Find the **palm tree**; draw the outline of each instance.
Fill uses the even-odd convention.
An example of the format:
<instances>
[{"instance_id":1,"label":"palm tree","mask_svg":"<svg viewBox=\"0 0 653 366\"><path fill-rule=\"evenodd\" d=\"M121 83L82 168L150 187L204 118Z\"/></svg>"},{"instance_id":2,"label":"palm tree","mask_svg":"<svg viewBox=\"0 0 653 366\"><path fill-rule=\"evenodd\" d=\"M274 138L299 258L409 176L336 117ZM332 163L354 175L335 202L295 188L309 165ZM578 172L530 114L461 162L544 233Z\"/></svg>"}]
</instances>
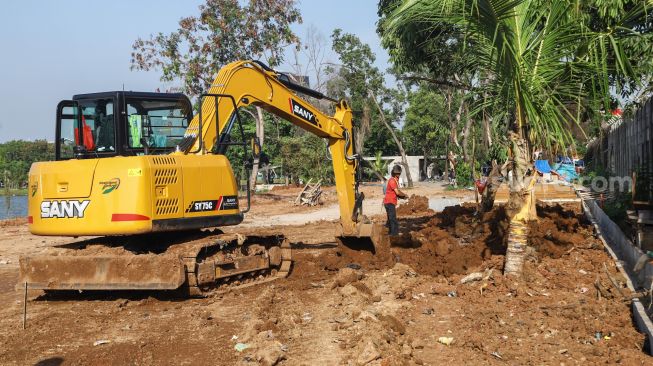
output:
<instances>
[{"instance_id":1,"label":"palm tree","mask_svg":"<svg viewBox=\"0 0 653 366\"><path fill-rule=\"evenodd\" d=\"M374 175L381 181L385 181L385 176L388 172L389 161L382 158L382 151L377 151L375 155L375 160L370 163L366 161L368 164L367 168L368 172Z\"/></svg>"},{"instance_id":2,"label":"palm tree","mask_svg":"<svg viewBox=\"0 0 653 366\"><path fill-rule=\"evenodd\" d=\"M566 0L407 0L387 19L388 34L401 31L401 27L420 21L435 30L446 29L465 41L461 50L468 59L466 72L477 82L477 92L487 97L477 98L475 111L501 111L493 115L494 120L503 120L507 126L512 176L507 210L510 221L505 268L505 274L521 274L529 230L528 221L536 220L535 201L533 191L534 177L529 175L532 166L531 153L533 146L548 148L573 144L570 126L580 122L581 111L609 107L611 88L615 88L615 74L634 81L634 72L623 52L622 40L638 36L629 25L632 19L645 17L646 2L624 14L623 20L607 31L599 32L592 30L578 3Z\"/></svg>"}]
</instances>

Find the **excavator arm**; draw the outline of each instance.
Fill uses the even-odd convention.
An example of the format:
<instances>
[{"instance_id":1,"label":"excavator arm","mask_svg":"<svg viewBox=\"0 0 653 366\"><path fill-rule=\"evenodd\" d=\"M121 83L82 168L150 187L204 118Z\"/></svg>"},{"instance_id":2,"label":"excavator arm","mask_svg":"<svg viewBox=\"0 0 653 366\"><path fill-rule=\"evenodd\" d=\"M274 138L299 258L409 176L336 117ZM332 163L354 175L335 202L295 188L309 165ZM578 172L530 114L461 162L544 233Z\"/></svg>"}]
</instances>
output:
<instances>
[{"instance_id":1,"label":"excavator arm","mask_svg":"<svg viewBox=\"0 0 653 366\"><path fill-rule=\"evenodd\" d=\"M356 174L359 164L359 157L354 153L352 137L352 112L345 100L338 102L325 96L318 92L293 83L286 75L277 72L257 61L239 61L228 64L221 69L207 93L202 96L201 110L192 121L187 129L178 154L187 153L199 154L224 153L229 143L229 136L237 121L237 109L248 106L257 106L296 125L309 132L328 140L328 145L332 160L340 212L341 227L337 237L371 238L374 245L380 235L380 230L374 227L362 214L362 206L363 194L359 192ZM335 102L335 113L331 116L327 115L310 103L299 96L297 92L320 98L328 99Z\"/></svg>"}]
</instances>

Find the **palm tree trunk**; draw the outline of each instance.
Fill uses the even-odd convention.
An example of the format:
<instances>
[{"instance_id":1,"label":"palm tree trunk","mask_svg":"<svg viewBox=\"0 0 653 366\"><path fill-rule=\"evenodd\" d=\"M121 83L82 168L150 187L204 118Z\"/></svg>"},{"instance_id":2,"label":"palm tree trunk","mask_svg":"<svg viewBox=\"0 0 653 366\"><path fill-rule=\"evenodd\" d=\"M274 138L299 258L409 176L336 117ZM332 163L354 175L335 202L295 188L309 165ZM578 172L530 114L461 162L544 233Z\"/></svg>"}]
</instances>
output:
<instances>
[{"instance_id":1,"label":"palm tree trunk","mask_svg":"<svg viewBox=\"0 0 653 366\"><path fill-rule=\"evenodd\" d=\"M530 166L530 153L528 145L524 139L517 134L511 133L510 136L511 148L512 178L510 182L510 194L508 203L506 207L506 211L509 221L507 248L504 266L504 274L508 275L521 276L524 261L528 250L529 222L537 219L536 208L536 202L534 192L534 187L536 180L535 176L526 177L525 175Z\"/></svg>"}]
</instances>

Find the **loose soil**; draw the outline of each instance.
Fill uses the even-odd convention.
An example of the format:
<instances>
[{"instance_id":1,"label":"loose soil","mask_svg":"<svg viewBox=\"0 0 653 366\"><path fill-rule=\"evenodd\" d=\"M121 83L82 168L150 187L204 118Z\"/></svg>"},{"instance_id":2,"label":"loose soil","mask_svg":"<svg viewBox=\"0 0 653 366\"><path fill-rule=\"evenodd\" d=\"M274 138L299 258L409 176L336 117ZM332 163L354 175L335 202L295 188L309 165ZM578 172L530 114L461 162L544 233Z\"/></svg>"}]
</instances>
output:
<instances>
[{"instance_id":1,"label":"loose soil","mask_svg":"<svg viewBox=\"0 0 653 366\"><path fill-rule=\"evenodd\" d=\"M435 212L429 208L429 203L428 198L423 196L417 195L411 195L408 201L398 206L397 210L397 214L403 216L407 215L424 214L429 213L431 214Z\"/></svg>"},{"instance_id":2,"label":"loose soil","mask_svg":"<svg viewBox=\"0 0 653 366\"><path fill-rule=\"evenodd\" d=\"M499 207L479 218L470 207L454 206L438 214L419 209L400 215L401 237L391 239L391 247L384 253L373 254L337 245L333 236L337 222L321 221L299 225L225 229L256 235L281 232L291 240L295 262L289 278L239 290L213 293L202 299L181 299L162 292L116 293L71 293L63 295L47 295L37 291L29 291L27 330L22 329L22 291L16 291L18 255L49 253L53 246L70 242L71 238L46 238L30 236L23 224L5 227L0 232L0 260L9 261L0 268L0 363L10 365L38 364L43 365L159 365L163 364L230 365L236 364L323 365L354 364L384 365L449 364L651 364L652 358L643 353L644 338L633 325L629 306L607 276L612 276L622 292L627 293L624 282L590 226L577 211L558 206L538 208L539 221L531 225L531 247L522 279L504 278L501 274L505 249L505 212ZM461 284L463 277L479 271L477 280ZM242 352L233 349L239 342L247 346ZM372 219L381 224L385 218L378 216Z\"/></svg>"}]
</instances>

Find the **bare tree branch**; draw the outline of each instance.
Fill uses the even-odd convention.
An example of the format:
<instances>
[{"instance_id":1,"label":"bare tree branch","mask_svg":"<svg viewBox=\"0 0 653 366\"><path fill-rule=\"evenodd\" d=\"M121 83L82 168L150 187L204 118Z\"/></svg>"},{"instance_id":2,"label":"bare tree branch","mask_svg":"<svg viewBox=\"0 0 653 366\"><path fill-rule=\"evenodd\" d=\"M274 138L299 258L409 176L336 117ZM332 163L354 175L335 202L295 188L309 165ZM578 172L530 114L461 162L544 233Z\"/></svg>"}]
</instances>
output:
<instances>
[{"instance_id":1,"label":"bare tree branch","mask_svg":"<svg viewBox=\"0 0 653 366\"><path fill-rule=\"evenodd\" d=\"M423 76L409 75L401 75L396 78L400 80L417 81L425 81L429 83L444 86L465 90L472 90L476 89L472 86L458 81L453 81L441 79L436 79L428 77Z\"/></svg>"}]
</instances>

